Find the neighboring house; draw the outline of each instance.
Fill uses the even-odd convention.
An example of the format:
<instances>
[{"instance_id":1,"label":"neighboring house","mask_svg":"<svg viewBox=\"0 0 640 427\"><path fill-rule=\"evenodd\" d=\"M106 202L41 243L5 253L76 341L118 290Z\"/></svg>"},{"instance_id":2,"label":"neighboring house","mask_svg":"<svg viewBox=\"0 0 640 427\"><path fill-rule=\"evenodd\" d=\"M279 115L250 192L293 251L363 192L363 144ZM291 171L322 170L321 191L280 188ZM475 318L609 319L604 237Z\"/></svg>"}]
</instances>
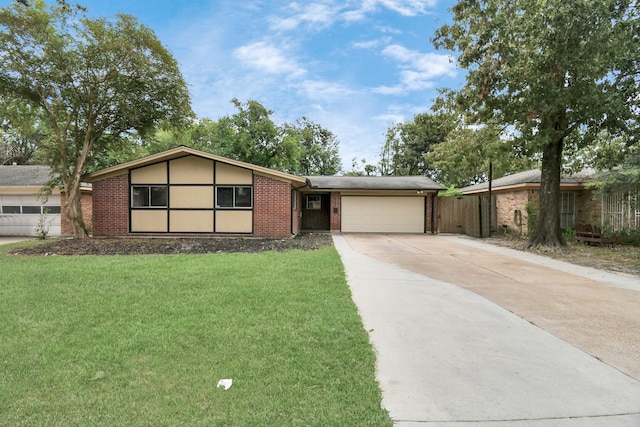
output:
<instances>
[{"instance_id":1,"label":"neighboring house","mask_svg":"<svg viewBox=\"0 0 640 427\"><path fill-rule=\"evenodd\" d=\"M529 170L500 178L492 181L492 196L493 200L492 221L494 230L523 234L527 233L530 220L529 216L537 214L541 177L541 170ZM600 197L594 197L593 191L585 188L586 183L592 178L594 172L589 169L575 174L561 177L560 192L560 212L561 228L583 229L588 225L595 228L602 228L602 202ZM465 196L488 196L489 183L485 182L460 189Z\"/></svg>"},{"instance_id":2,"label":"neighboring house","mask_svg":"<svg viewBox=\"0 0 640 427\"><path fill-rule=\"evenodd\" d=\"M286 238L303 231L344 231L425 232L434 230L434 213L437 206L435 195L442 187L423 177L302 177L230 159L182 146L133 161L95 172L88 177L93 186L93 236L234 236Z\"/></svg>"},{"instance_id":3,"label":"neighboring house","mask_svg":"<svg viewBox=\"0 0 640 427\"><path fill-rule=\"evenodd\" d=\"M48 197L40 197L39 192L52 178L50 168L46 166L34 165L12 165L8 166L0 166L0 236L34 236L38 234L36 230L39 226L45 227L49 236L57 236L71 234L72 230L69 222L61 207L64 202L64 195L56 186ZM91 204L91 194L90 187L82 186L82 202L86 225L91 226L90 218Z\"/></svg>"}]
</instances>

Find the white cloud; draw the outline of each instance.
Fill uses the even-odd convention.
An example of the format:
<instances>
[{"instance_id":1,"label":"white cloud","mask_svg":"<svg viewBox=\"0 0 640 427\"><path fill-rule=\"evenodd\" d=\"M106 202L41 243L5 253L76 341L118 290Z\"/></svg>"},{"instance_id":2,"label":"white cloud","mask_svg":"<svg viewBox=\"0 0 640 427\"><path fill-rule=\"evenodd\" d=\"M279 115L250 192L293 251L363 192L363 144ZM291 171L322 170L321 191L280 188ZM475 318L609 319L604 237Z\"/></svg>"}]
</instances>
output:
<instances>
[{"instance_id":1,"label":"white cloud","mask_svg":"<svg viewBox=\"0 0 640 427\"><path fill-rule=\"evenodd\" d=\"M447 76L454 77L456 72L455 65L449 56L440 54L430 53L424 53L411 50L399 45L395 44L386 47L382 52L383 55L395 60L399 63L400 73L400 83L394 86L382 86L374 89L374 92L382 94L399 94L408 91L422 90L432 88L434 84L434 79L443 76Z\"/></svg>"},{"instance_id":2,"label":"white cloud","mask_svg":"<svg viewBox=\"0 0 640 427\"><path fill-rule=\"evenodd\" d=\"M317 30L325 28L333 24L338 17L339 8L333 5L325 3L311 3L301 5L297 3L291 3L288 7L291 15L284 17L272 17L268 18L273 30L286 31L290 31L296 29L301 25L306 24Z\"/></svg>"},{"instance_id":3,"label":"white cloud","mask_svg":"<svg viewBox=\"0 0 640 427\"><path fill-rule=\"evenodd\" d=\"M330 102L346 98L356 93L356 91L339 83L316 80L306 80L296 85L297 88L303 95L312 100L322 100Z\"/></svg>"},{"instance_id":4,"label":"white cloud","mask_svg":"<svg viewBox=\"0 0 640 427\"><path fill-rule=\"evenodd\" d=\"M436 3L436 0L363 0L360 8L346 12L342 15L345 20L350 21L356 21L364 19L366 15L374 12L382 8L388 9L397 13L403 16L414 16L423 15L429 13L429 9L435 7Z\"/></svg>"},{"instance_id":5,"label":"white cloud","mask_svg":"<svg viewBox=\"0 0 640 427\"><path fill-rule=\"evenodd\" d=\"M385 38L381 38L367 41L359 42L354 42L352 43L352 47L362 49L371 49L376 48L379 46L388 44L391 40L391 38L389 37L383 37Z\"/></svg>"},{"instance_id":6,"label":"white cloud","mask_svg":"<svg viewBox=\"0 0 640 427\"><path fill-rule=\"evenodd\" d=\"M287 55L280 49L263 41L242 46L234 50L233 55L236 59L246 65L257 69L268 74L285 75L290 78L295 78L300 77L306 73L306 70L293 59Z\"/></svg>"}]
</instances>

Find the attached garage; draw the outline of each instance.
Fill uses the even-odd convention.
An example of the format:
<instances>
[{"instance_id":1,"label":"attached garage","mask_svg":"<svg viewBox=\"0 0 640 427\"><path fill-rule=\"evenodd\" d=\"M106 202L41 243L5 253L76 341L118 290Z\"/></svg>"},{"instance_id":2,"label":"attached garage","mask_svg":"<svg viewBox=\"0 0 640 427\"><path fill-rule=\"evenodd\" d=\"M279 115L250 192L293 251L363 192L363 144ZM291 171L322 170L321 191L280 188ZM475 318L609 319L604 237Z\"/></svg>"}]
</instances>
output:
<instances>
[{"instance_id":1,"label":"attached garage","mask_svg":"<svg viewBox=\"0 0 640 427\"><path fill-rule=\"evenodd\" d=\"M425 197L363 196L342 196L341 201L342 208L341 227L342 232L369 232L402 233L424 233L426 228Z\"/></svg>"},{"instance_id":2,"label":"attached garage","mask_svg":"<svg viewBox=\"0 0 640 427\"><path fill-rule=\"evenodd\" d=\"M38 195L39 190L51 179L49 168L44 166L30 165L13 165L9 166L0 166L0 236L33 236L37 234L36 228L41 227L51 236L59 236L61 232L61 196L57 190L45 200L41 199Z\"/></svg>"},{"instance_id":3,"label":"attached garage","mask_svg":"<svg viewBox=\"0 0 640 427\"><path fill-rule=\"evenodd\" d=\"M309 231L320 230L332 230L346 232L402 233L420 233L435 232L437 228L437 210L436 195L443 187L424 176L317 176L306 177L308 186L303 192L305 201L302 211L303 230ZM322 216L326 220L320 221L315 219Z\"/></svg>"}]
</instances>

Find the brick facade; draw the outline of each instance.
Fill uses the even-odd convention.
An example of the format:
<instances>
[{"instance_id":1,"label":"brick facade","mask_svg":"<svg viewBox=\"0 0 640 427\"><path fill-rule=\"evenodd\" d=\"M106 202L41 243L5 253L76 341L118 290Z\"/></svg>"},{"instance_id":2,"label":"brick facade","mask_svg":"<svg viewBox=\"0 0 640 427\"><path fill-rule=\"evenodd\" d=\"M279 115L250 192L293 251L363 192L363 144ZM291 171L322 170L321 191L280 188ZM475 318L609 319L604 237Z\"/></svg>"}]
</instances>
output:
<instances>
[{"instance_id":1,"label":"brick facade","mask_svg":"<svg viewBox=\"0 0 640 427\"><path fill-rule=\"evenodd\" d=\"M93 183L93 193L94 195L93 208L94 225L93 230L93 236L123 236L128 234L129 224L129 188L128 175L124 174L99 181Z\"/></svg>"},{"instance_id":2,"label":"brick facade","mask_svg":"<svg viewBox=\"0 0 640 427\"><path fill-rule=\"evenodd\" d=\"M291 215L291 186L289 183L266 177L259 175L254 175L254 236L280 238L291 237L292 220Z\"/></svg>"},{"instance_id":3,"label":"brick facade","mask_svg":"<svg viewBox=\"0 0 640 427\"><path fill-rule=\"evenodd\" d=\"M528 218L526 206L535 200L531 200L533 190L518 190L520 191L494 192L496 208L496 226L498 232L502 231L510 233L523 235L528 233ZM537 205L532 207L537 210Z\"/></svg>"},{"instance_id":4,"label":"brick facade","mask_svg":"<svg viewBox=\"0 0 640 427\"><path fill-rule=\"evenodd\" d=\"M330 209L329 213L330 217L330 231L341 231L341 192L332 192L330 196Z\"/></svg>"},{"instance_id":5,"label":"brick facade","mask_svg":"<svg viewBox=\"0 0 640 427\"><path fill-rule=\"evenodd\" d=\"M255 174L254 181L254 228L251 236L278 238L288 238L292 236L292 228L297 231L299 225L298 214L294 213L294 218L291 217L291 185L285 182ZM128 174L118 176L94 182L93 187L94 198L93 203L93 212L94 218L93 235L97 237L102 236L124 236L129 234L129 189ZM203 237L202 233L197 234L181 233L170 233L171 236L192 236ZM147 235L168 235L163 233L135 233L136 236ZM216 234L206 234L212 236Z\"/></svg>"},{"instance_id":6,"label":"brick facade","mask_svg":"<svg viewBox=\"0 0 640 427\"><path fill-rule=\"evenodd\" d=\"M527 211L527 205L534 214L538 211L539 197L539 190L528 189L523 190L494 193L496 206L496 216L497 232L504 231L509 233L526 235L529 231L529 226L535 226L535 224L530 224L531 220ZM601 198L595 197L593 191L584 189L584 190L575 191L575 215L574 228L589 225L597 227L601 227Z\"/></svg>"}]
</instances>

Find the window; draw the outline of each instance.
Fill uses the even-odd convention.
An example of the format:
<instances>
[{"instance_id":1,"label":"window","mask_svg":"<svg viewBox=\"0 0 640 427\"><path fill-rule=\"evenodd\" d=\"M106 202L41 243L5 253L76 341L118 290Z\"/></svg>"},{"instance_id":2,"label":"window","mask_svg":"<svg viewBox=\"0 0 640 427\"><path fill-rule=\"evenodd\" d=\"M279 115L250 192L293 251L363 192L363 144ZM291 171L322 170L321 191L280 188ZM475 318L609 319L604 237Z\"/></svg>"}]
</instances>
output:
<instances>
[{"instance_id":1,"label":"window","mask_svg":"<svg viewBox=\"0 0 640 427\"><path fill-rule=\"evenodd\" d=\"M309 210L317 210L321 209L322 205L321 201L323 196L319 195L308 195L307 198L306 209Z\"/></svg>"},{"instance_id":2,"label":"window","mask_svg":"<svg viewBox=\"0 0 640 427\"><path fill-rule=\"evenodd\" d=\"M293 190L292 193L292 209L297 209L297 194L298 194L297 190Z\"/></svg>"},{"instance_id":3,"label":"window","mask_svg":"<svg viewBox=\"0 0 640 427\"><path fill-rule=\"evenodd\" d=\"M41 207L39 206L22 206L22 213L25 214L41 214Z\"/></svg>"},{"instance_id":4,"label":"window","mask_svg":"<svg viewBox=\"0 0 640 427\"><path fill-rule=\"evenodd\" d=\"M2 213L5 214L20 214L21 212L20 206L7 205L3 205L5 206L2 206Z\"/></svg>"},{"instance_id":5,"label":"window","mask_svg":"<svg viewBox=\"0 0 640 427\"><path fill-rule=\"evenodd\" d=\"M131 196L132 204L131 202L132 207L167 207L168 191L167 186L154 186L150 185L148 186L133 186Z\"/></svg>"},{"instance_id":6,"label":"window","mask_svg":"<svg viewBox=\"0 0 640 427\"><path fill-rule=\"evenodd\" d=\"M216 207L221 208L252 208L252 187L248 186L220 186L216 188Z\"/></svg>"},{"instance_id":7,"label":"window","mask_svg":"<svg viewBox=\"0 0 640 427\"><path fill-rule=\"evenodd\" d=\"M62 207L53 205L51 206L45 206L27 205L23 206L15 205L4 205L0 207L0 213L5 214L60 214Z\"/></svg>"},{"instance_id":8,"label":"window","mask_svg":"<svg viewBox=\"0 0 640 427\"><path fill-rule=\"evenodd\" d=\"M570 228L574 226L575 220L575 192L560 192L560 225L561 229Z\"/></svg>"}]
</instances>

